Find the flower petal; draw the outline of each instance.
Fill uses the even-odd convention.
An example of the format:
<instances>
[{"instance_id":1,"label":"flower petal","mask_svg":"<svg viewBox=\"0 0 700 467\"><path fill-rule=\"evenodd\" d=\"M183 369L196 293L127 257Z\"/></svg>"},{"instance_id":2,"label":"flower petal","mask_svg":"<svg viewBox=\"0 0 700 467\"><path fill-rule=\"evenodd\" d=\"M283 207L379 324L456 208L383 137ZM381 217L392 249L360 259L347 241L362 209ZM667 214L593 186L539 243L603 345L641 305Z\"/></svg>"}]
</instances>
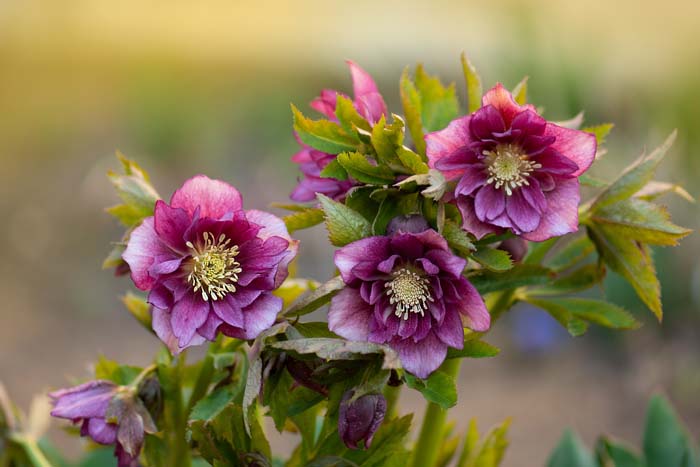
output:
<instances>
[{"instance_id":1,"label":"flower petal","mask_svg":"<svg viewBox=\"0 0 700 467\"><path fill-rule=\"evenodd\" d=\"M596 138L593 134L567 128L561 127L552 123L548 123L545 131L545 135L557 137L555 141L551 146L560 153L574 162L578 166L578 170L571 175L578 176L587 170L594 161L597 148Z\"/></svg>"},{"instance_id":2,"label":"flower petal","mask_svg":"<svg viewBox=\"0 0 700 467\"><path fill-rule=\"evenodd\" d=\"M375 236L359 240L351 243L341 248L335 252L334 259L335 264L339 271L342 278L345 283L351 283L356 277L352 270L360 263L368 263L376 265L387 257L389 253L389 245L390 239L383 236Z\"/></svg>"},{"instance_id":3,"label":"flower petal","mask_svg":"<svg viewBox=\"0 0 700 467\"><path fill-rule=\"evenodd\" d=\"M442 324L435 329L435 333L442 342L451 347L459 349L463 348L464 342L464 332L462 323L460 318L460 314L453 308L446 309L446 312Z\"/></svg>"},{"instance_id":4,"label":"flower petal","mask_svg":"<svg viewBox=\"0 0 700 467\"><path fill-rule=\"evenodd\" d=\"M471 134L479 140L488 140L493 138L494 134L503 133L507 128L503 117L497 108L491 105L487 105L474 112L470 124L470 128Z\"/></svg>"},{"instance_id":5,"label":"flower petal","mask_svg":"<svg viewBox=\"0 0 700 467\"><path fill-rule=\"evenodd\" d=\"M488 224L481 221L476 214L474 206L474 198L461 196L457 200L457 205L463 220L463 228L468 232L472 233L477 239L481 239L486 235L492 233L498 233L502 230L497 227Z\"/></svg>"},{"instance_id":6,"label":"flower petal","mask_svg":"<svg viewBox=\"0 0 700 467\"><path fill-rule=\"evenodd\" d=\"M353 90L355 103L358 111L364 117L371 123L376 123L382 116L387 114L386 104L380 94L376 84L370 75L358 65L352 61L348 60L346 62L349 66L353 83Z\"/></svg>"},{"instance_id":7,"label":"flower petal","mask_svg":"<svg viewBox=\"0 0 700 467\"><path fill-rule=\"evenodd\" d=\"M457 308L461 315L462 319L462 324L466 327L478 332L483 332L488 330L490 326L490 315L482 298L478 292L469 281L462 277L459 282L459 290L461 294L461 298L457 303Z\"/></svg>"},{"instance_id":8,"label":"flower petal","mask_svg":"<svg viewBox=\"0 0 700 467\"><path fill-rule=\"evenodd\" d=\"M330 330L340 336L350 340L361 341L367 340L369 334L372 309L368 304L363 301L359 294L358 290L346 287L332 298L328 314L328 326Z\"/></svg>"},{"instance_id":9,"label":"flower petal","mask_svg":"<svg viewBox=\"0 0 700 467\"><path fill-rule=\"evenodd\" d=\"M170 205L174 208L181 208L188 212L189 216L193 216L197 208L200 207L200 217L207 217L218 219L229 213L237 211L242 208L242 199L240 194L237 189L225 182L211 179L203 175L198 175L191 178L184 183L180 189L176 190L171 199Z\"/></svg>"},{"instance_id":10,"label":"flower petal","mask_svg":"<svg viewBox=\"0 0 700 467\"><path fill-rule=\"evenodd\" d=\"M503 87L501 83L497 83L493 88L486 92L482 98L482 105L485 106L491 105L495 107L503 117L507 128L511 127L511 123L516 115L525 110L530 110L535 111L534 107L530 105L521 106L516 103L511 93Z\"/></svg>"},{"instance_id":11,"label":"flower petal","mask_svg":"<svg viewBox=\"0 0 700 467\"><path fill-rule=\"evenodd\" d=\"M182 299L175 303L172 310L170 320L173 333L178 339L180 349L189 346L191 341L195 335L198 328L203 325L210 311L210 305L209 301L205 301L193 293L188 293Z\"/></svg>"},{"instance_id":12,"label":"flower petal","mask_svg":"<svg viewBox=\"0 0 700 467\"><path fill-rule=\"evenodd\" d=\"M576 178L557 180L557 186L551 191L546 193L547 203L547 207L537 228L531 232L522 235L526 240L533 241L543 241L552 237L564 235L578 230L578 206L580 199L579 182Z\"/></svg>"},{"instance_id":13,"label":"flower petal","mask_svg":"<svg viewBox=\"0 0 700 467\"><path fill-rule=\"evenodd\" d=\"M506 196L506 211L516 230L523 232L531 232L539 225L541 218L541 213L525 199L520 189L516 189L511 196Z\"/></svg>"},{"instance_id":14,"label":"flower petal","mask_svg":"<svg viewBox=\"0 0 700 467\"><path fill-rule=\"evenodd\" d=\"M447 345L438 339L432 331L424 339L419 342L415 342L411 339L396 339L389 345L398 352L403 368L410 373L420 378L426 378L442 364L447 354Z\"/></svg>"},{"instance_id":15,"label":"flower petal","mask_svg":"<svg viewBox=\"0 0 700 467\"><path fill-rule=\"evenodd\" d=\"M152 328L160 340L166 345L173 355L177 355L183 350L178 343L178 339L173 333L171 322L171 313L169 310L165 310L154 307L152 309ZM190 341L188 346L195 346L204 343L206 339L198 334L196 334Z\"/></svg>"},{"instance_id":16,"label":"flower petal","mask_svg":"<svg viewBox=\"0 0 700 467\"><path fill-rule=\"evenodd\" d=\"M273 214L262 211L254 210L248 210L245 215L249 221L263 227L258 233L258 237L264 240L273 236L280 237L288 241L288 245L284 256L278 265L275 277L275 288L280 286L288 275L288 265L294 259L297 254L300 241L292 239L283 220Z\"/></svg>"},{"instance_id":17,"label":"flower petal","mask_svg":"<svg viewBox=\"0 0 700 467\"><path fill-rule=\"evenodd\" d=\"M337 102L337 98L340 93L338 91L327 89L321 91L320 96L316 98L310 103L310 107L326 116L330 119L335 120L336 118L335 113Z\"/></svg>"},{"instance_id":18,"label":"flower petal","mask_svg":"<svg viewBox=\"0 0 700 467\"><path fill-rule=\"evenodd\" d=\"M270 328L275 322L278 313L282 310L283 302L281 298L275 296L270 293L264 293L248 307L243 309L244 325L244 329L229 326L224 323L220 328L223 333L232 337L249 340L255 338L262 332Z\"/></svg>"},{"instance_id":19,"label":"flower petal","mask_svg":"<svg viewBox=\"0 0 700 467\"><path fill-rule=\"evenodd\" d=\"M137 287L142 290L149 290L156 280L149 274L149 269L158 256L172 255L172 253L160 240L154 228L154 217L147 217L131 234L126 249L122 255L122 257L129 266L132 280Z\"/></svg>"},{"instance_id":20,"label":"flower petal","mask_svg":"<svg viewBox=\"0 0 700 467\"><path fill-rule=\"evenodd\" d=\"M96 442L100 444L107 445L113 444L116 442L117 432L117 425L108 423L102 418L91 418L88 422L88 432L90 437Z\"/></svg>"},{"instance_id":21,"label":"flower petal","mask_svg":"<svg viewBox=\"0 0 700 467\"><path fill-rule=\"evenodd\" d=\"M187 248L185 244L184 234L192 222L190 215L183 209L177 208L173 208L162 200L157 200L154 211L154 228L160 239L174 250L181 252L186 252Z\"/></svg>"},{"instance_id":22,"label":"flower petal","mask_svg":"<svg viewBox=\"0 0 700 467\"><path fill-rule=\"evenodd\" d=\"M113 382L104 380L95 380L70 388L60 390L49 393L49 397L53 400L54 407L50 414L55 417L64 418L72 420L83 418L103 417L115 392L116 386Z\"/></svg>"},{"instance_id":23,"label":"flower petal","mask_svg":"<svg viewBox=\"0 0 700 467\"><path fill-rule=\"evenodd\" d=\"M222 299L210 302L216 315L228 325L236 327L244 327L244 317L241 309L238 303L230 293Z\"/></svg>"},{"instance_id":24,"label":"flower petal","mask_svg":"<svg viewBox=\"0 0 700 467\"><path fill-rule=\"evenodd\" d=\"M456 186L455 193L456 196L467 196L473 194L474 191L486 184L487 176L483 168L467 168Z\"/></svg>"},{"instance_id":25,"label":"flower petal","mask_svg":"<svg viewBox=\"0 0 700 467\"><path fill-rule=\"evenodd\" d=\"M436 165L440 160L451 155L460 149L468 147L472 141L470 129L470 122L472 117L470 115L453 120L445 129L427 134L424 138L426 143L426 152L428 159L429 167L440 170ZM444 170L443 173L446 179L451 180L461 175L462 170Z\"/></svg>"},{"instance_id":26,"label":"flower petal","mask_svg":"<svg viewBox=\"0 0 700 467\"><path fill-rule=\"evenodd\" d=\"M506 206L506 196L503 190L494 188L493 184L489 184L483 186L477 193L474 199L474 206L476 215L478 219L485 222L493 220L502 214Z\"/></svg>"}]
</instances>

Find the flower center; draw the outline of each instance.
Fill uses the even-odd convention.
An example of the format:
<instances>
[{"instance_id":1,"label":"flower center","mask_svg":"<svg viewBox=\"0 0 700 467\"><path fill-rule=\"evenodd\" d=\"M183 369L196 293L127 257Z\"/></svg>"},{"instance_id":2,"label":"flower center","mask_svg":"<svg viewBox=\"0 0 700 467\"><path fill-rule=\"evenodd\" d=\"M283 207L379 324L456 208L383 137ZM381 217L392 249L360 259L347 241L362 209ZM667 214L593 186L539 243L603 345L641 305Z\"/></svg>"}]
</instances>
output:
<instances>
[{"instance_id":1,"label":"flower center","mask_svg":"<svg viewBox=\"0 0 700 467\"><path fill-rule=\"evenodd\" d=\"M390 303L395 306L395 315L407 320L410 312L419 313L424 317L424 312L428 307L428 301L432 302L434 301L430 293L429 286L429 280L406 268L402 268L392 273L393 279L385 284Z\"/></svg>"},{"instance_id":2,"label":"flower center","mask_svg":"<svg viewBox=\"0 0 700 467\"><path fill-rule=\"evenodd\" d=\"M231 240L222 233L217 239L212 233L206 232L203 235L203 244L194 245L190 241L185 244L193 251L192 260L190 264L191 269L186 281L193 286L193 292L201 291L202 298L207 302L210 298L215 301L224 297L227 293L236 291L235 285L238 280L238 274L242 272L240 264L235 258L239 253L239 245L230 245Z\"/></svg>"},{"instance_id":3,"label":"flower center","mask_svg":"<svg viewBox=\"0 0 700 467\"><path fill-rule=\"evenodd\" d=\"M486 182L489 184L493 183L495 189L503 188L508 196L512 195L514 189L524 185L529 185L527 178L534 170L542 167L542 165L529 160L527 155L522 153L522 150L518 146L510 144L500 144L492 151L488 150L483 152L486 157L487 170L489 177Z\"/></svg>"}]
</instances>

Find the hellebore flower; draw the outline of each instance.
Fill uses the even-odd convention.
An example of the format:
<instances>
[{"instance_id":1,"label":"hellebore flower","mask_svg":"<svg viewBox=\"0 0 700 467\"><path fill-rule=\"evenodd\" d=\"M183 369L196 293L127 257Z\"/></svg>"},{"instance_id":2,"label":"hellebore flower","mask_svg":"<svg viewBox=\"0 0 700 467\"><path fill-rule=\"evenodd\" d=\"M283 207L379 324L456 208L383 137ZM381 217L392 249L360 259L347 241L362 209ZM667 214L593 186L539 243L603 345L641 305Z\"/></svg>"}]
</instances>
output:
<instances>
[{"instance_id":1,"label":"hellebore flower","mask_svg":"<svg viewBox=\"0 0 700 467\"><path fill-rule=\"evenodd\" d=\"M344 393L339 408L338 431L340 436L346 446L351 449L358 449L358 442L364 441L365 450L370 447L374 434L384 420L387 406L384 396L380 394L367 394L354 399L354 390L349 390Z\"/></svg>"},{"instance_id":2,"label":"hellebore flower","mask_svg":"<svg viewBox=\"0 0 700 467\"><path fill-rule=\"evenodd\" d=\"M579 183L577 177L589 168L596 154L596 140L593 134L562 127L543 119L531 105L518 105L509 92L498 84L484 95L481 108L472 114L452 121L445 129L426 135L427 154L430 166L442 171L448 180L458 180L454 194L463 218L463 227L479 238L489 233L498 233L505 229L532 241L541 241L578 230Z\"/></svg>"},{"instance_id":3,"label":"hellebore flower","mask_svg":"<svg viewBox=\"0 0 700 467\"><path fill-rule=\"evenodd\" d=\"M252 339L273 324L282 306L282 300L271 293L288 276L287 266L296 254L298 242L291 239L282 220L272 214L255 210L243 210L240 192L226 183L199 175L188 180L173 195L169 204L161 200L156 203L154 216L147 218L132 233L123 257L130 267L132 280L139 289L149 291L148 301L153 307L153 329L173 353L206 340L214 340L218 332L241 339Z\"/></svg>"},{"instance_id":4,"label":"hellebore flower","mask_svg":"<svg viewBox=\"0 0 700 467\"><path fill-rule=\"evenodd\" d=\"M361 239L338 250L335 254L335 263L346 286L332 299L328 317L329 329L347 339L388 345L397 351L405 370L423 379L440 366L446 357L448 347L462 349L465 326L477 331L486 331L490 324L490 316L477 290L461 275L467 261L452 254L444 238L432 229L418 233L399 233L391 237L378 236Z\"/></svg>"},{"instance_id":5,"label":"hellebore flower","mask_svg":"<svg viewBox=\"0 0 700 467\"><path fill-rule=\"evenodd\" d=\"M322 152L305 145L297 138L302 149L292 157L292 162L298 163L303 177L290 195L291 199L298 202L308 202L316 199L316 193L320 193L336 200L343 200L348 190L357 184L353 179L339 180L320 176L321 171L336 158L336 155ZM374 81L368 73L352 61L347 61L352 76L354 93L354 107L360 115L373 125L383 116L387 114L386 105ZM338 121L335 114L338 95L349 97L344 94L334 90L324 89L319 96L311 102L310 106L333 121Z\"/></svg>"},{"instance_id":6,"label":"hellebore flower","mask_svg":"<svg viewBox=\"0 0 700 467\"><path fill-rule=\"evenodd\" d=\"M155 433L157 429L149 413L131 388L120 386L105 380L94 380L72 388L59 390L49 394L54 406L51 416L68 419L75 423L81 423L81 436L88 436L98 443L105 445L115 445L115 453L119 466L135 466L144 440L144 433Z\"/></svg>"}]
</instances>

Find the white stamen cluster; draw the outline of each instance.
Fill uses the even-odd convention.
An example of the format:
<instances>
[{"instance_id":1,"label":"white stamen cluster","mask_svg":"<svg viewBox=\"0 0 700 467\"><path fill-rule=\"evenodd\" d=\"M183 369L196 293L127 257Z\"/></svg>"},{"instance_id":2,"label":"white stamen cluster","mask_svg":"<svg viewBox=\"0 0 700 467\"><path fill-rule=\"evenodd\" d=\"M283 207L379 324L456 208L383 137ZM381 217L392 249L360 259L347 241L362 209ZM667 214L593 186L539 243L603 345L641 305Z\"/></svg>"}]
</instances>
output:
<instances>
[{"instance_id":1,"label":"white stamen cluster","mask_svg":"<svg viewBox=\"0 0 700 467\"><path fill-rule=\"evenodd\" d=\"M508 196L512 195L514 189L518 188L524 185L529 185L527 178L531 175L533 171L542 167L542 165L529 160L527 155L522 153L522 149L515 145L509 144L499 144L493 151L487 150L482 153L486 156L485 160L489 177L485 183L489 184L493 183L495 189L503 188Z\"/></svg>"},{"instance_id":2,"label":"white stamen cluster","mask_svg":"<svg viewBox=\"0 0 700 467\"><path fill-rule=\"evenodd\" d=\"M428 308L428 302L434 301L430 293L428 280L417 273L406 268L400 268L392 273L393 279L385 284L390 303L395 306L395 315L407 321L410 313L419 313L422 317Z\"/></svg>"},{"instance_id":3,"label":"white stamen cluster","mask_svg":"<svg viewBox=\"0 0 700 467\"><path fill-rule=\"evenodd\" d=\"M239 253L238 245L230 245L231 240L223 234L219 235L218 240L212 233L207 232L203 233L203 243L195 245L190 241L185 244L193 251L192 260L190 264L191 269L186 281L193 286L193 292L201 291L202 298L207 302L210 298L214 301L224 298L226 294L235 292L238 279L238 274L242 272L241 265L234 259Z\"/></svg>"}]
</instances>

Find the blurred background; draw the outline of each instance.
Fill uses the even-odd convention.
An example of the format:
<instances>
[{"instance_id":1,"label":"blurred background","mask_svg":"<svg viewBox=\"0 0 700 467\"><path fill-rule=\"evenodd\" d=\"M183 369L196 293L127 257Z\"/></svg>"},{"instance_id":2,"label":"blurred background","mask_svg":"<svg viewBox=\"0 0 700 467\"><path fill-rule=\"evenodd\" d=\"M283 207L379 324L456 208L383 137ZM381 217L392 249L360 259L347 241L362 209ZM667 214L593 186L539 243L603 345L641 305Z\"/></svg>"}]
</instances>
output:
<instances>
[{"instance_id":1,"label":"blurred background","mask_svg":"<svg viewBox=\"0 0 700 467\"><path fill-rule=\"evenodd\" d=\"M289 159L297 147L291 132L290 101L303 108L323 88L352 90L344 59L352 58L374 75L392 111L400 113L398 79L404 67L420 62L447 81L454 81L464 97L459 54L466 51L481 73L486 87L500 80L510 88L528 74L531 101L544 107L550 120L568 119L583 109L588 123L614 122L616 126L608 140L609 152L591 173L609 180L644 150L658 145L673 128L679 128L679 139L662 166L659 180L683 183L694 196L700 195L700 128L700 2L680 0L657 2L635 0L568 2L538 0L474 2L446 1L258 1L70 1L4 0L0 2L0 282L0 378L16 401L26 409L32 395L86 376L97 352L126 363L147 364L159 344L122 309L119 298L130 285L128 279L115 279L99 265L122 230L102 209L117 202L104 172L117 167L116 148L148 169L161 195L166 198L186 177L199 172L229 181L241 190L247 208L267 208L272 201L286 201L298 175ZM459 406L450 413L461 430L475 416L484 429L512 415L511 447L503 465L510 467L542 465L566 426L576 429L590 445L600 432L639 442L644 411L649 396L659 390L669 395L696 438L700 429L700 239L692 234L679 248L656 251L666 317L660 326L623 281L612 275L604 286L610 299L631 309L646 325L635 332L613 333L593 329L582 338L570 338L540 310L517 309L496 327L490 340L504 349L498 359L468 362L463 366ZM321 227L297 235L302 241L301 274L322 280L332 273L331 252ZM698 229L698 206L670 198L666 200L678 224ZM403 410L418 410L423 403L418 395L404 391ZM52 434L75 453L77 443ZM278 453L289 448L280 440Z\"/></svg>"}]
</instances>

